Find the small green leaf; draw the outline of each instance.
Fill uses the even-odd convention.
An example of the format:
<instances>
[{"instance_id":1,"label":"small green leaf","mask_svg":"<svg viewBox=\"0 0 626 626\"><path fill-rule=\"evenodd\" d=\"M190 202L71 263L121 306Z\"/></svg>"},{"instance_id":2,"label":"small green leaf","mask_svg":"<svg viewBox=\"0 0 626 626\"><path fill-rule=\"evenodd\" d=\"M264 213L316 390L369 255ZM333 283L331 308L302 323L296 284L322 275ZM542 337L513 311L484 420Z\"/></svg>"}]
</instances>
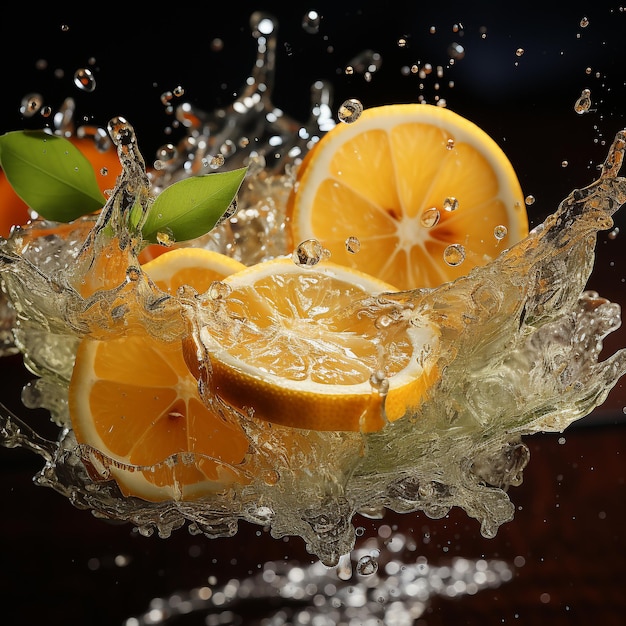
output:
<instances>
[{"instance_id":1,"label":"small green leaf","mask_svg":"<svg viewBox=\"0 0 626 626\"><path fill-rule=\"evenodd\" d=\"M156 243L158 233L165 233L175 241L186 241L204 235L216 225L232 203L244 179L247 168L241 168L232 171L215 173L183 179L165 188L156 198L150 209L142 229L143 238L148 242Z\"/></svg>"},{"instance_id":2,"label":"small green leaf","mask_svg":"<svg viewBox=\"0 0 626 626\"><path fill-rule=\"evenodd\" d=\"M101 209L106 201L98 186L95 173L89 161L68 139L42 131L13 131L0 136L0 165L13 189L28 206L46 219L62 222L69 222L79 217Z\"/></svg>"}]
</instances>

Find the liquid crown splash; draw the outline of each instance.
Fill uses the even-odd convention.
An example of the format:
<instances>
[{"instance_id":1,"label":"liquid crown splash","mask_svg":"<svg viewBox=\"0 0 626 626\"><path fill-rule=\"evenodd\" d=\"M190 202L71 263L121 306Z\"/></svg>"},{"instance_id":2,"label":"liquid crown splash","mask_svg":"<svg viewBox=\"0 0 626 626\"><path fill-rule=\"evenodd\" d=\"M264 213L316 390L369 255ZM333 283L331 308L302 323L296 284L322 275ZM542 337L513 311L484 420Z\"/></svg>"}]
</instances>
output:
<instances>
[{"instance_id":1,"label":"liquid crown splash","mask_svg":"<svg viewBox=\"0 0 626 626\"><path fill-rule=\"evenodd\" d=\"M35 481L65 494L74 505L106 518L130 521L146 536L156 531L165 538L187 522L190 532L218 538L235 534L240 520L269 527L273 536L298 535L325 565L335 565L355 546L354 514L382 517L385 508L404 513L418 511L437 519L457 505L480 522L483 535L490 538L515 512L506 490L520 483L529 455L522 436L543 431L560 431L601 404L626 369L626 349L599 363L603 339L620 325L620 307L585 289L592 268L597 231L612 228L612 215L626 200L626 179L617 176L624 157L625 135L618 132L598 181L569 195L550 218L490 264L440 288L381 294L359 304L372 321L384 316L398 325L433 323L440 333L437 369L443 373L416 415L407 415L374 434L302 431L258 422L249 416L236 414L251 444L245 465L232 471L245 473L249 481L194 501L149 502L122 495L114 479L115 473L145 471L151 468L126 466L87 446L77 446L67 411L67 391L77 344L82 337L110 338L139 327L165 339L179 339L189 319L197 330L213 323L194 295L166 296L146 279L136 258L135 237L123 215L135 198L144 199L151 189L131 125L118 119L110 126L125 170L100 216L77 221L64 236L35 237L43 222L15 232L0 248L0 269L3 286L19 317L14 336L27 365L39 378L24 389L25 405L47 408L60 428L58 441L46 441L6 409L0 417L3 445L25 447L44 457L45 464ZM198 244L215 249L250 263L287 252L279 235L284 225L284 200L293 181L290 171L303 131L276 152L271 142L259 141L275 160L266 168L252 169L240 198L239 212ZM259 137L271 137L287 123L266 114L272 109L267 90L250 88L242 97L255 105L239 110L236 106L211 116L182 107L178 115L187 115L189 131L175 158L154 177L156 188L199 171L193 169L217 146L241 136L253 122L263 124ZM110 285L85 291L94 261L106 258ZM269 75L256 85L271 85L273 39L258 43ZM159 463L177 487L177 466L190 460L176 455ZM236 158L264 160L266 153L249 151ZM319 130L320 113L315 105L311 133ZM268 243L251 246L250 236Z\"/></svg>"}]
</instances>

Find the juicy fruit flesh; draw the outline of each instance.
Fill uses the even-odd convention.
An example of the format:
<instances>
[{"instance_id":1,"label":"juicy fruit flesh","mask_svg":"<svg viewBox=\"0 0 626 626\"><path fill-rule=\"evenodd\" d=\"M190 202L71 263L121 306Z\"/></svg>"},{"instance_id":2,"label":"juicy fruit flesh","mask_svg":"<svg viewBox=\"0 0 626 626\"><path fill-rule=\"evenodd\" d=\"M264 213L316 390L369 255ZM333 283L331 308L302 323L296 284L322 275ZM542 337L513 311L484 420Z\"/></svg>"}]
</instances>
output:
<instances>
[{"instance_id":1,"label":"juicy fruit flesh","mask_svg":"<svg viewBox=\"0 0 626 626\"><path fill-rule=\"evenodd\" d=\"M423 105L410 109L402 104L373 111L358 131L360 120L354 123L355 129L332 131L308 154L300 168L295 190L290 199L290 223L294 245L307 238L317 238L330 250L332 260L379 277L402 288L433 287L467 273L472 267L483 265L527 234L528 228L521 190L512 167L500 149L481 130L449 111ZM465 247L465 260L458 265L445 263L444 250L453 243ZM361 250L354 255L345 244L348 237L357 237ZM425 214L437 211L438 221L433 225L423 221ZM502 225L509 231L503 240L495 237L494 230ZM410 116L427 118L424 122L405 120Z\"/></svg>"}]
</instances>

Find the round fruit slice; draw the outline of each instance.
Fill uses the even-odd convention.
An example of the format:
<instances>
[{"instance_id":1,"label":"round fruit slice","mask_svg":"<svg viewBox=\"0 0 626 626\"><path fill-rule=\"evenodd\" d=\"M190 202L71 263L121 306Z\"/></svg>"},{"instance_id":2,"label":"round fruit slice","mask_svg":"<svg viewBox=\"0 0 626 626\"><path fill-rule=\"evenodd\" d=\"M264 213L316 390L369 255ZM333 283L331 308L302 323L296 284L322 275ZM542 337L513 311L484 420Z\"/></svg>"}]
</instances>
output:
<instances>
[{"instance_id":1,"label":"round fruit slice","mask_svg":"<svg viewBox=\"0 0 626 626\"><path fill-rule=\"evenodd\" d=\"M437 375L433 357L439 335L433 326L416 320L387 324L372 295L397 290L380 280L347 267L324 261L312 267L301 267L288 258L278 258L258 264L224 279L229 294L221 300L215 314L200 331L200 360L209 361L207 368L189 367L199 376L205 375L206 388L227 403L255 418L302 429L371 432L381 429L387 421L395 421L420 404Z\"/></svg>"},{"instance_id":2,"label":"round fruit slice","mask_svg":"<svg viewBox=\"0 0 626 626\"><path fill-rule=\"evenodd\" d=\"M238 470L248 449L248 441L238 424L228 417L208 409L200 397L196 381L186 366L180 342L162 342L144 332L118 339L103 341L84 339L79 345L69 390L69 410L73 429L79 443L87 444L113 461L106 464L124 494L152 501L191 499L219 490L234 482L247 482L244 473ZM228 273L245 266L217 253L199 249L177 249L165 253L142 268L164 291L173 292L184 283L200 291Z\"/></svg>"},{"instance_id":3,"label":"round fruit slice","mask_svg":"<svg viewBox=\"0 0 626 626\"><path fill-rule=\"evenodd\" d=\"M308 153L298 170L296 182L288 202L288 221L293 248L306 239L318 239L330 252L334 262L357 268L405 289L434 287L467 273L475 266L483 265L528 234L528 222L521 188L511 163L496 142L472 122L445 108L423 104L396 104L368 109L354 123L337 125Z\"/></svg>"}]
</instances>

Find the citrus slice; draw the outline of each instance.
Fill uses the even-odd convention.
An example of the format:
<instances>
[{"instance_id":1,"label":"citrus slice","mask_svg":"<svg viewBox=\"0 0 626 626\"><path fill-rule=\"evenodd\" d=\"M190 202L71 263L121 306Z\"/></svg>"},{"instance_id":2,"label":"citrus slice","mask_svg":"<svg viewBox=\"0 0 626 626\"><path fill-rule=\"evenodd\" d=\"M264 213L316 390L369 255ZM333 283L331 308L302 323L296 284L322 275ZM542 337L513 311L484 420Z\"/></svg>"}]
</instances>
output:
<instances>
[{"instance_id":1,"label":"citrus slice","mask_svg":"<svg viewBox=\"0 0 626 626\"><path fill-rule=\"evenodd\" d=\"M122 338L103 341L83 339L78 348L69 390L69 410L73 429L78 443L87 444L109 459L109 469L123 493L151 501L191 499L222 489L235 481L246 482L245 474L238 469L248 449L248 441L238 424L228 417L207 408L199 394L196 381L186 366L180 342L162 342L143 331ZM217 253L199 249L175 249L144 265L143 270L165 291L173 292L184 283L200 291L212 281L244 266Z\"/></svg>"},{"instance_id":2,"label":"citrus slice","mask_svg":"<svg viewBox=\"0 0 626 626\"><path fill-rule=\"evenodd\" d=\"M484 264L528 234L528 222L521 188L512 165L498 144L475 124L448 109L427 104L396 104L368 109L353 123L336 125L306 156L299 168L287 208L290 237L293 248L306 239L317 239L330 251L334 262L357 268L396 285L401 289L433 287L468 273L472 267Z\"/></svg>"},{"instance_id":3,"label":"citrus slice","mask_svg":"<svg viewBox=\"0 0 626 626\"><path fill-rule=\"evenodd\" d=\"M312 267L301 267L288 258L281 257L249 267L224 279L229 294L221 299L215 314L199 332L200 358L210 365L205 368L189 367L199 376L205 375L203 382L211 392L228 404L253 417L290 427L315 430L372 432L380 429L389 421L397 420L419 405L437 376L434 355L438 333L429 323L376 324L380 315L370 296L396 290L393 286L351 268L324 261Z\"/></svg>"}]
</instances>

